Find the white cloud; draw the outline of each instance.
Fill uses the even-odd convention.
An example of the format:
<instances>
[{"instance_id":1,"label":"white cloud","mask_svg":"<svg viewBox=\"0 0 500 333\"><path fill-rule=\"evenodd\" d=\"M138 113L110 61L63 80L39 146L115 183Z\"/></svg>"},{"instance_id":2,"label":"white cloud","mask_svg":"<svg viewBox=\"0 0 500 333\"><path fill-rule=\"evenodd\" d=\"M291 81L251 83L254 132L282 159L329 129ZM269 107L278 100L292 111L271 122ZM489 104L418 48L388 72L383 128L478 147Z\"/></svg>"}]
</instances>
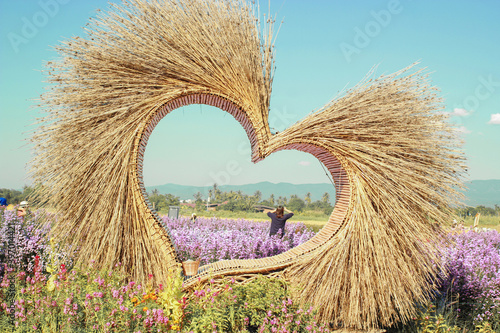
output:
<instances>
[{"instance_id":1,"label":"white cloud","mask_svg":"<svg viewBox=\"0 0 500 333\"><path fill-rule=\"evenodd\" d=\"M466 126L461 126L457 128L456 127L456 131L461 134L468 134L472 132L465 127Z\"/></svg>"},{"instance_id":2,"label":"white cloud","mask_svg":"<svg viewBox=\"0 0 500 333\"><path fill-rule=\"evenodd\" d=\"M301 161L297 163L300 165L303 166L308 166L312 163L308 161Z\"/></svg>"},{"instance_id":3,"label":"white cloud","mask_svg":"<svg viewBox=\"0 0 500 333\"><path fill-rule=\"evenodd\" d=\"M487 123L492 124L500 124L500 113L495 113L497 114L491 114L491 118L489 122Z\"/></svg>"},{"instance_id":4,"label":"white cloud","mask_svg":"<svg viewBox=\"0 0 500 333\"><path fill-rule=\"evenodd\" d=\"M453 116L456 116L463 117L471 114L472 113L466 110L467 109L459 108L454 108L453 112L449 113Z\"/></svg>"}]
</instances>

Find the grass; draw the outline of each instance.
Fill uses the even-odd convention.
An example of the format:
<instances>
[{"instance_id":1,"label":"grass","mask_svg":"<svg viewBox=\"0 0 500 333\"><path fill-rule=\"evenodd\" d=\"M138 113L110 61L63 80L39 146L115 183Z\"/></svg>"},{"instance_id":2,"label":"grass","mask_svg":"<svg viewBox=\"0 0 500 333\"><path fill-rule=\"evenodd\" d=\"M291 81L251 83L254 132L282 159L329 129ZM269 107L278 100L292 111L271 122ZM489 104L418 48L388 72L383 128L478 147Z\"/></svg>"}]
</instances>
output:
<instances>
[{"instance_id":1,"label":"grass","mask_svg":"<svg viewBox=\"0 0 500 333\"><path fill-rule=\"evenodd\" d=\"M234 212L222 210L218 211L196 211L197 216L206 217L228 218L235 219L245 219L257 221L270 221L269 217L265 213L251 212L246 212L242 211ZM325 214L321 211L305 211L300 213L296 213L288 222L292 223L297 222L301 222L310 227L317 233L326 223L328 221L329 215ZM480 228L487 228L496 230L500 233L500 216L484 216L480 216L479 225ZM467 216L464 221L464 226L471 227L474 223L474 216ZM181 215L188 217L195 211L191 209L181 209ZM168 211L161 211L160 214L168 215Z\"/></svg>"},{"instance_id":2,"label":"grass","mask_svg":"<svg viewBox=\"0 0 500 333\"><path fill-rule=\"evenodd\" d=\"M500 232L500 216L496 215L497 216L493 216L481 215L479 221L479 227L482 228L487 228L494 229ZM464 219L461 219L464 221L464 225L468 227L472 227L474 223L474 216L468 216Z\"/></svg>"},{"instance_id":3,"label":"grass","mask_svg":"<svg viewBox=\"0 0 500 333\"><path fill-rule=\"evenodd\" d=\"M243 219L266 222L269 222L270 220L266 213L252 212L247 212L241 211L235 212L222 210L218 211L195 211L191 209L182 209L180 213L181 216L190 217L193 212L195 212L197 216L204 217L229 218L232 219ZM317 232L325 225L328 220L329 216L320 211L304 211L306 212L297 213L287 222L292 223L302 222L316 232ZM160 211L159 215L167 215L169 211Z\"/></svg>"}]
</instances>

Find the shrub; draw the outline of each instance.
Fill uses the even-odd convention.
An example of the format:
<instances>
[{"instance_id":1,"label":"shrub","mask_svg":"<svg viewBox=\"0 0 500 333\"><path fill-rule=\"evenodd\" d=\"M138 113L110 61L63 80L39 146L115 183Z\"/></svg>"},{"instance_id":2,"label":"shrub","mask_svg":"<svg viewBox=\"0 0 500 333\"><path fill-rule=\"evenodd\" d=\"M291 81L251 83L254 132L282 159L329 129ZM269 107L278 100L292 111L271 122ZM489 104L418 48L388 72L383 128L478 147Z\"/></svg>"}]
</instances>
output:
<instances>
[{"instance_id":1,"label":"shrub","mask_svg":"<svg viewBox=\"0 0 500 333\"><path fill-rule=\"evenodd\" d=\"M458 295L458 301L456 305L459 320L470 328L489 322L494 330L500 330L500 234L494 230L466 230L465 232L449 233L453 245L444 248L444 260L448 270L448 274L443 280L440 290L443 295Z\"/></svg>"},{"instance_id":2,"label":"shrub","mask_svg":"<svg viewBox=\"0 0 500 333\"><path fill-rule=\"evenodd\" d=\"M204 288L195 290L186 309L186 330L193 332L208 332L212 331L223 332L246 332L250 331L267 332L327 332L326 327L317 324L314 318L314 313L312 308L304 310L294 303L289 293L287 284L282 280L262 276L258 276L255 280L243 285L235 283L234 279L228 278L219 283L213 281Z\"/></svg>"},{"instance_id":3,"label":"shrub","mask_svg":"<svg viewBox=\"0 0 500 333\"><path fill-rule=\"evenodd\" d=\"M44 212L40 212L36 214L31 218L23 218L17 217L15 210L2 210L0 214L0 277L4 276L3 275L5 264L17 271L32 271L34 266L35 255L43 255L47 247L46 236L51 227L47 224L43 229L37 229L36 226L40 219L45 218ZM8 253L10 227L11 231L12 229L15 252L11 254Z\"/></svg>"}]
</instances>

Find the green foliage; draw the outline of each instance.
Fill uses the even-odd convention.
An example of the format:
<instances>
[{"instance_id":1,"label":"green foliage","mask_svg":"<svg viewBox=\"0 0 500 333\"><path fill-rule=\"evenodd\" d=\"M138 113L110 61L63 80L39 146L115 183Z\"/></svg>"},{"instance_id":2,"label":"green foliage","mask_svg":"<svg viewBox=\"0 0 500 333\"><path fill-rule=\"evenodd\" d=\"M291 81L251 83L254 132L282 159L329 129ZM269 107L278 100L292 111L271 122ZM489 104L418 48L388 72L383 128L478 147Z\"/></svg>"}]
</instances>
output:
<instances>
[{"instance_id":1,"label":"green foliage","mask_svg":"<svg viewBox=\"0 0 500 333\"><path fill-rule=\"evenodd\" d=\"M498 332L494 330L489 322L482 322L476 326L476 328L475 332L480 333L494 333Z\"/></svg>"},{"instance_id":2,"label":"green foliage","mask_svg":"<svg viewBox=\"0 0 500 333\"><path fill-rule=\"evenodd\" d=\"M171 194L160 194L159 191L155 189L149 195L148 193L148 198L151 203L158 212L161 211L167 211L168 213L169 206L178 206L180 205L180 201L179 197L177 197Z\"/></svg>"},{"instance_id":3,"label":"green foliage","mask_svg":"<svg viewBox=\"0 0 500 333\"><path fill-rule=\"evenodd\" d=\"M305 208L306 206L305 201L297 197L294 197L290 199L287 206L288 209L294 212L302 212Z\"/></svg>"},{"instance_id":4,"label":"green foliage","mask_svg":"<svg viewBox=\"0 0 500 333\"><path fill-rule=\"evenodd\" d=\"M213 281L204 288L195 290L186 309L186 317L185 330L192 332L246 332L250 331L269 332L284 331L307 332L316 330L326 332L325 328L318 326L314 319L314 313L311 308L305 311L292 301L287 284L282 280L263 276L259 276L254 280L244 285L236 284L234 279L226 279L217 284Z\"/></svg>"},{"instance_id":5,"label":"green foliage","mask_svg":"<svg viewBox=\"0 0 500 333\"><path fill-rule=\"evenodd\" d=\"M417 328L417 332L426 333L439 333L454 332L458 332L461 330L456 326L452 325L445 317L445 315L441 313L437 313L436 308L433 304L430 304L425 311L420 313L415 319L415 323Z\"/></svg>"},{"instance_id":6,"label":"green foliage","mask_svg":"<svg viewBox=\"0 0 500 333\"><path fill-rule=\"evenodd\" d=\"M468 217L472 217L472 218L478 213L479 213L483 216L500 216L500 206L496 204L494 208L483 206L485 205L478 205L480 206L472 207L466 207L458 208L454 211L460 218L464 219Z\"/></svg>"},{"instance_id":7,"label":"green foliage","mask_svg":"<svg viewBox=\"0 0 500 333\"><path fill-rule=\"evenodd\" d=\"M29 186L24 186L22 191L12 189L0 188L0 197L6 198L8 204L12 204L16 205L20 203L21 201L28 200L29 196L33 192L33 188Z\"/></svg>"}]
</instances>

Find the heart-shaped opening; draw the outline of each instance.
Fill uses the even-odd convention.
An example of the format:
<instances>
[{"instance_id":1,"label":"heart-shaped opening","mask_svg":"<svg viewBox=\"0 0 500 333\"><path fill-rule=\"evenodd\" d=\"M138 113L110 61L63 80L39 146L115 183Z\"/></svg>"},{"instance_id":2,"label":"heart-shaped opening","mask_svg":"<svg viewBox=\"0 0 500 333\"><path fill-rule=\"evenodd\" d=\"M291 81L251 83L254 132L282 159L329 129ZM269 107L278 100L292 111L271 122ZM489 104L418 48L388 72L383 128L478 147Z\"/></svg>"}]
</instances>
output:
<instances>
[{"instance_id":1,"label":"heart-shaped opening","mask_svg":"<svg viewBox=\"0 0 500 333\"><path fill-rule=\"evenodd\" d=\"M324 147L308 142L296 142L292 140L284 144L277 144L272 142L272 136L256 128L254 119L249 119L245 112L241 110L238 106L227 99L219 96L203 94L198 94L179 97L163 105L146 121L137 150L137 176L142 193L150 215L155 219L158 226L162 226L162 221L148 200L143 180L143 167L144 153L149 137L160 120L173 110L186 105L195 104L203 104L217 107L231 114L244 128L248 137L251 147L253 161L259 161L274 152L282 150L297 150L309 153L316 157L328 170L335 182L336 196L334 202L335 206L333 211L324 227L310 240L288 251L275 256L260 259L244 260L225 260L203 266L193 278L210 273L232 274L267 272L285 267L298 258L318 248L332 238L344 221L350 197L350 188L347 175L336 157ZM167 237L167 241L172 248L176 246L172 244L171 237ZM179 261L175 252L176 261ZM167 229L166 234L170 235Z\"/></svg>"}]
</instances>

